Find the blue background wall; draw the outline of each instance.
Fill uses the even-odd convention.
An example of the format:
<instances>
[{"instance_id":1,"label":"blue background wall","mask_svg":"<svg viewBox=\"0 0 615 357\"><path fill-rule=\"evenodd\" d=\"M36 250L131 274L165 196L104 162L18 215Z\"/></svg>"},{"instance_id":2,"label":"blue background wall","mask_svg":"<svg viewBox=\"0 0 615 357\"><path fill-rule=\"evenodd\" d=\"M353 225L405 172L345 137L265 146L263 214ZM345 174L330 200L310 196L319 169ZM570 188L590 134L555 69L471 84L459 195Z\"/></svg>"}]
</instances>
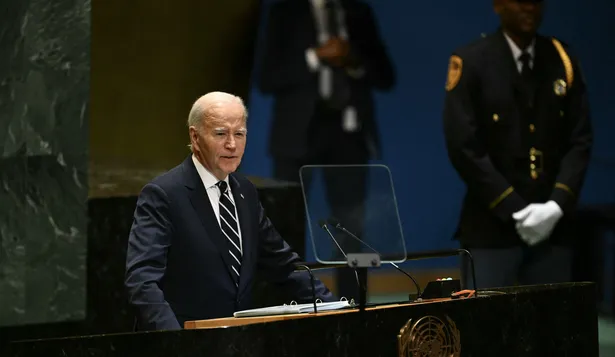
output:
<instances>
[{"instance_id":1,"label":"blue background wall","mask_svg":"<svg viewBox=\"0 0 615 357\"><path fill-rule=\"evenodd\" d=\"M448 248L458 246L451 238L455 228L464 187L449 163L446 153L442 133L441 116L448 59L453 49L478 38L481 33L493 31L498 25L498 19L492 11L491 1L441 1L373 0L370 3L379 21L379 26L397 71L398 84L391 93L377 93L377 113L383 141L383 160L379 162L387 165L392 173L399 204L399 212L408 251ZM578 0L548 1L541 33L556 36L570 45L581 60L589 86L595 133L595 146L592 161L582 196L582 203L615 202L615 144L611 139L615 129L615 108L612 104L615 87L615 48L612 44L615 33L615 22L608 22L615 17L615 0L594 0L590 2ZM271 120L271 99L254 88L250 96L249 143L241 170L249 175L271 176L271 161L266 151ZM412 262L413 267L441 267L456 264L456 259ZM306 259L313 259L309 245Z\"/></svg>"}]
</instances>

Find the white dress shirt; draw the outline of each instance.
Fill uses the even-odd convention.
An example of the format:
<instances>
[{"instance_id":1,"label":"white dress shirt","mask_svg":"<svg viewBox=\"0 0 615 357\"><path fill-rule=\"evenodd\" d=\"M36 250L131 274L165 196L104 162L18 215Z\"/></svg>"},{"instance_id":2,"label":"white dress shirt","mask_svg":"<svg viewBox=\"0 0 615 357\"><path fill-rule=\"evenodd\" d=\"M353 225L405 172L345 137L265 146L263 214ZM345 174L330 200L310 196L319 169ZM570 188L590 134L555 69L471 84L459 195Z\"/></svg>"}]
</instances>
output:
<instances>
[{"instance_id":1,"label":"white dress shirt","mask_svg":"<svg viewBox=\"0 0 615 357\"><path fill-rule=\"evenodd\" d=\"M220 216L219 209L220 211L219 203L221 194L220 190L216 184L220 181L200 163L193 154L192 156L193 162L202 181L219 224L220 224ZM242 235L236 206L229 182L229 178L228 176L223 180L227 183L229 195L231 200L235 206L235 211L234 213L238 223L238 230L240 241L240 250L243 255Z\"/></svg>"},{"instance_id":2,"label":"white dress shirt","mask_svg":"<svg viewBox=\"0 0 615 357\"><path fill-rule=\"evenodd\" d=\"M504 34L506 39L510 47L518 69L519 73L521 73L523 64L519 57L521 56L523 52L511 38L505 33ZM531 56L529 65L532 69L533 67L535 56L535 40L533 40L527 48L526 52Z\"/></svg>"},{"instance_id":3,"label":"white dress shirt","mask_svg":"<svg viewBox=\"0 0 615 357\"><path fill-rule=\"evenodd\" d=\"M313 48L307 48L305 56L309 69L313 72L319 71L319 90L321 97L326 99L330 97L332 89L332 73L330 68L326 66L321 66L318 57ZM310 0L316 28L319 44L323 45L329 40L330 36L326 27L326 23L325 0ZM359 129L356 109L350 105L344 111L342 125L343 129L348 132L353 132ZM340 36L343 40L348 40L348 34L346 29L343 8L339 6L339 2L335 0L338 6L337 17L339 26ZM361 78L364 74L364 69L357 69L355 70L347 70L348 74L356 78Z\"/></svg>"}]
</instances>

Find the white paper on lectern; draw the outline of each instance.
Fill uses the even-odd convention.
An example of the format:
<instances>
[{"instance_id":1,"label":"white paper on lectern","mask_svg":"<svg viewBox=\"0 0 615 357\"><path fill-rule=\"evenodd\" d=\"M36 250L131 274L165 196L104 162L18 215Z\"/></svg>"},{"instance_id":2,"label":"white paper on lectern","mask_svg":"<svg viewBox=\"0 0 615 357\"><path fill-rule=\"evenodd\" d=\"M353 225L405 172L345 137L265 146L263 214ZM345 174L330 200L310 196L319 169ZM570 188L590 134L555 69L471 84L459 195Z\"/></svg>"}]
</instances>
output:
<instances>
[{"instance_id":1,"label":"white paper on lectern","mask_svg":"<svg viewBox=\"0 0 615 357\"><path fill-rule=\"evenodd\" d=\"M313 303L308 303L304 304L284 305L238 311L234 313L234 317L251 317L273 315L275 315L305 313L314 312L314 307ZM342 309L351 306L348 301L336 301L332 302L321 302L317 303L317 311L326 311Z\"/></svg>"}]
</instances>

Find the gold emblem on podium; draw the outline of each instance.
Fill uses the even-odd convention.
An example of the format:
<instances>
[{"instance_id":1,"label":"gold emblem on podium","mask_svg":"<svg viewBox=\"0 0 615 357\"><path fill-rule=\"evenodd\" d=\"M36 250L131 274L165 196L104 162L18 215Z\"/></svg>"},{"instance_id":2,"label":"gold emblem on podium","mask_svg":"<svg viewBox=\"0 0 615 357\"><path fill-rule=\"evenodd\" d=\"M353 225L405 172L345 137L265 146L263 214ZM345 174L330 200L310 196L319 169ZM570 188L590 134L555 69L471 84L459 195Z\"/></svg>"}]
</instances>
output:
<instances>
[{"instance_id":1,"label":"gold emblem on podium","mask_svg":"<svg viewBox=\"0 0 615 357\"><path fill-rule=\"evenodd\" d=\"M461 354L460 333L452 319L447 316L445 322L440 318L433 316L426 316L414 321L411 318L401 329L398 336L398 353L399 357L459 357Z\"/></svg>"}]
</instances>

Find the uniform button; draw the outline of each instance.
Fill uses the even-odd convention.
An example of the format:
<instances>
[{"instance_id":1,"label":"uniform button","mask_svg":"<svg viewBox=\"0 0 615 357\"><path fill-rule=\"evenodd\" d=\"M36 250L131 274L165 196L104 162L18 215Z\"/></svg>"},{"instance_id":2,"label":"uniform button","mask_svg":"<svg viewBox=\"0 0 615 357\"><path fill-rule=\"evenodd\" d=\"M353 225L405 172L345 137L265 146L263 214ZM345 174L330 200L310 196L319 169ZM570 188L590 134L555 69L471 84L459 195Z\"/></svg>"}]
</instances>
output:
<instances>
[{"instance_id":1,"label":"uniform button","mask_svg":"<svg viewBox=\"0 0 615 357\"><path fill-rule=\"evenodd\" d=\"M529 127L529 129L530 133L536 132L535 131L535 126L534 124L530 124Z\"/></svg>"},{"instance_id":2,"label":"uniform button","mask_svg":"<svg viewBox=\"0 0 615 357\"><path fill-rule=\"evenodd\" d=\"M560 117L563 117L565 113L563 112L565 111L560 111L559 115L560 113Z\"/></svg>"},{"instance_id":3,"label":"uniform button","mask_svg":"<svg viewBox=\"0 0 615 357\"><path fill-rule=\"evenodd\" d=\"M536 160L536 156L535 155L531 155L530 158L531 161L535 161Z\"/></svg>"},{"instance_id":4,"label":"uniform button","mask_svg":"<svg viewBox=\"0 0 615 357\"><path fill-rule=\"evenodd\" d=\"M496 113L494 113L493 116L493 118L492 116L494 122L498 122L499 120L499 115Z\"/></svg>"},{"instance_id":5,"label":"uniform button","mask_svg":"<svg viewBox=\"0 0 615 357\"><path fill-rule=\"evenodd\" d=\"M531 164L530 167L533 171L534 170L536 169L536 165L535 164Z\"/></svg>"},{"instance_id":6,"label":"uniform button","mask_svg":"<svg viewBox=\"0 0 615 357\"><path fill-rule=\"evenodd\" d=\"M532 170L531 173L532 180L533 178L534 180L537 179L538 175L536 171Z\"/></svg>"}]
</instances>

